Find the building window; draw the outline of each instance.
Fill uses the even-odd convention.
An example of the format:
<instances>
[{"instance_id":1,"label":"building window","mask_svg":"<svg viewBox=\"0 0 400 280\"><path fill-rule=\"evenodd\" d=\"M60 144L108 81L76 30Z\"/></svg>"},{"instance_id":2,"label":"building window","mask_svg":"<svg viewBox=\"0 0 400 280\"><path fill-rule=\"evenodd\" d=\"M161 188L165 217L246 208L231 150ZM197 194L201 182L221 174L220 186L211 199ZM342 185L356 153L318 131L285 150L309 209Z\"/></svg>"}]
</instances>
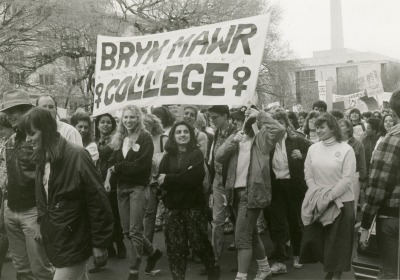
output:
<instances>
[{"instance_id":1,"label":"building window","mask_svg":"<svg viewBox=\"0 0 400 280\"><path fill-rule=\"evenodd\" d=\"M337 70L337 94L342 95L346 95L355 93L359 91L358 72L358 67L356 66L348 66L346 67L338 67Z\"/></svg>"},{"instance_id":2,"label":"building window","mask_svg":"<svg viewBox=\"0 0 400 280\"><path fill-rule=\"evenodd\" d=\"M296 73L296 79L298 78L300 83L305 83L314 82L315 80L315 70L303 70L305 71L300 71Z\"/></svg>"},{"instance_id":3,"label":"building window","mask_svg":"<svg viewBox=\"0 0 400 280\"><path fill-rule=\"evenodd\" d=\"M47 86L54 85L54 75L52 74L40 74L39 77L39 84L43 86Z\"/></svg>"},{"instance_id":4,"label":"building window","mask_svg":"<svg viewBox=\"0 0 400 280\"><path fill-rule=\"evenodd\" d=\"M10 72L9 75L9 83L12 84L24 84L25 80L24 78L24 74L22 73L16 73Z\"/></svg>"},{"instance_id":5,"label":"building window","mask_svg":"<svg viewBox=\"0 0 400 280\"><path fill-rule=\"evenodd\" d=\"M297 71L295 74L296 86L296 94L297 102L301 104L303 103L302 100L302 96L304 96L309 93L312 88L314 88L315 81L315 70L305 70L301 71Z\"/></svg>"}]
</instances>

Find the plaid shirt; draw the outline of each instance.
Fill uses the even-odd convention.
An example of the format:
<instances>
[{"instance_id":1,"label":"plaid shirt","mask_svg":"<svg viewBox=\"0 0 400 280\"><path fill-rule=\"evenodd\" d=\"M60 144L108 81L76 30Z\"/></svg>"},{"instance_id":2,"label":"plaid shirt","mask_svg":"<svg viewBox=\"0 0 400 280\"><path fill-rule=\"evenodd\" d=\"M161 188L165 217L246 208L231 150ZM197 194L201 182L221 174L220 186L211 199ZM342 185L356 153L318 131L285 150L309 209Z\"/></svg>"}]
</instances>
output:
<instances>
[{"instance_id":1,"label":"plaid shirt","mask_svg":"<svg viewBox=\"0 0 400 280\"><path fill-rule=\"evenodd\" d=\"M374 154L370 168L369 184L366 190L366 206L363 212L362 224L360 225L365 229L370 229L374 216L378 214L397 217L399 212L400 192L400 135L386 136L378 146Z\"/></svg>"}]
</instances>

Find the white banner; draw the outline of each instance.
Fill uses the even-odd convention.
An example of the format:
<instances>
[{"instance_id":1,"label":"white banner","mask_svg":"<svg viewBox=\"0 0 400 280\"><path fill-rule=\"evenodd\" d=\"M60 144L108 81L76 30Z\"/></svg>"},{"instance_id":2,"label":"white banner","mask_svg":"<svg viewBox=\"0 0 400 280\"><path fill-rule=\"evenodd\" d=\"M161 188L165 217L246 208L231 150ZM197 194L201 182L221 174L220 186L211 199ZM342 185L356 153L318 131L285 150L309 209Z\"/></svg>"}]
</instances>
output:
<instances>
[{"instance_id":1,"label":"white banner","mask_svg":"<svg viewBox=\"0 0 400 280\"><path fill-rule=\"evenodd\" d=\"M381 64L369 64L365 65L363 64L358 66L359 89L362 90L366 90L368 98L369 97L379 95L384 93L381 77L380 72L381 74Z\"/></svg>"},{"instance_id":2,"label":"white banner","mask_svg":"<svg viewBox=\"0 0 400 280\"><path fill-rule=\"evenodd\" d=\"M359 99L366 96L366 94L363 90L362 92L358 92L353 94L345 95L337 95L333 94L332 96L333 98L333 102L336 102L343 101L346 109L349 108L355 107L359 108L359 105L365 103Z\"/></svg>"},{"instance_id":3,"label":"white banner","mask_svg":"<svg viewBox=\"0 0 400 280\"><path fill-rule=\"evenodd\" d=\"M205 26L169 32L138 37L114 37L98 36L95 78L94 116L100 114L117 110L132 103L138 106L154 106L166 104L192 104L211 105L215 104L238 105L247 105L255 103L257 97L255 91L260 66L264 50L269 20L269 14Z\"/></svg>"}]
</instances>

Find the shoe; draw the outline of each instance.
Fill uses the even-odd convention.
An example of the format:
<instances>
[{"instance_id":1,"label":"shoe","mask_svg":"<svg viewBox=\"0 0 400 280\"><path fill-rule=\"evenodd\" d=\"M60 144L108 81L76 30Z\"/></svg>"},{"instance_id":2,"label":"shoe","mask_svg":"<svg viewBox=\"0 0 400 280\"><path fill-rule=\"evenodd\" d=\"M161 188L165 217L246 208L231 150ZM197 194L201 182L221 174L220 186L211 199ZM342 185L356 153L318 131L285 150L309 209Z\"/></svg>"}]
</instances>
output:
<instances>
[{"instance_id":1,"label":"shoe","mask_svg":"<svg viewBox=\"0 0 400 280\"><path fill-rule=\"evenodd\" d=\"M257 273L254 279L255 280L264 280L271 279L272 277L272 272L271 270L265 271L258 269Z\"/></svg>"},{"instance_id":2,"label":"shoe","mask_svg":"<svg viewBox=\"0 0 400 280\"><path fill-rule=\"evenodd\" d=\"M155 267L157 262L162 256L162 252L160 250L156 249L155 253L151 256L148 257L146 266L145 271L147 273L149 273L154 270Z\"/></svg>"},{"instance_id":3,"label":"shoe","mask_svg":"<svg viewBox=\"0 0 400 280\"><path fill-rule=\"evenodd\" d=\"M286 264L277 262L276 262L272 265L271 270L272 274L282 274L287 273L287 269Z\"/></svg>"},{"instance_id":4,"label":"shoe","mask_svg":"<svg viewBox=\"0 0 400 280\"><path fill-rule=\"evenodd\" d=\"M220 267L221 266L217 265L215 267L207 271L208 279L209 280L219 280L220 278Z\"/></svg>"},{"instance_id":5,"label":"shoe","mask_svg":"<svg viewBox=\"0 0 400 280\"><path fill-rule=\"evenodd\" d=\"M303 264L300 264L299 261L299 256L294 256L294 262L293 267L296 269L301 269L303 266Z\"/></svg>"},{"instance_id":6,"label":"shoe","mask_svg":"<svg viewBox=\"0 0 400 280\"><path fill-rule=\"evenodd\" d=\"M89 273L95 273L99 272L102 267L106 266L107 262L107 260L99 264L97 263L94 264L94 267L88 270Z\"/></svg>"},{"instance_id":7,"label":"shoe","mask_svg":"<svg viewBox=\"0 0 400 280\"><path fill-rule=\"evenodd\" d=\"M123 241L117 243L117 258L120 259L125 259L126 257L126 249L125 245Z\"/></svg>"},{"instance_id":8,"label":"shoe","mask_svg":"<svg viewBox=\"0 0 400 280\"><path fill-rule=\"evenodd\" d=\"M132 274L134 273L130 273L127 279L128 280L138 280L139 278L139 274L138 273Z\"/></svg>"}]
</instances>

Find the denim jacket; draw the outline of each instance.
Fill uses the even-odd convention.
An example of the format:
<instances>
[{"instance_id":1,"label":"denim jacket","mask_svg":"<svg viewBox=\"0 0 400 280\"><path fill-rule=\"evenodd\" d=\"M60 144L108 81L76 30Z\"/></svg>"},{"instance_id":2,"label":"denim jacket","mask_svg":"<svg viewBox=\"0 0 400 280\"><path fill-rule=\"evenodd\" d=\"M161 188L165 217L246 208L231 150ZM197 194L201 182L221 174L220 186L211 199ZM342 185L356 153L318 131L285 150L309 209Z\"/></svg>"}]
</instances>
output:
<instances>
[{"instance_id":1,"label":"denim jacket","mask_svg":"<svg viewBox=\"0 0 400 280\"><path fill-rule=\"evenodd\" d=\"M247 208L264 208L269 206L271 199L271 185L270 176L269 155L278 140L282 138L285 133L285 128L272 118L268 113L260 112L257 118L258 126L264 125L252 140L251 148L250 161L247 178L246 187L248 202ZM231 135L224 144L220 146L216 153L216 160L222 163L228 163L227 177L225 186L227 199L228 204L232 206L233 202L234 187L236 178L236 172L239 150L238 142L233 140L235 135Z\"/></svg>"}]
</instances>

